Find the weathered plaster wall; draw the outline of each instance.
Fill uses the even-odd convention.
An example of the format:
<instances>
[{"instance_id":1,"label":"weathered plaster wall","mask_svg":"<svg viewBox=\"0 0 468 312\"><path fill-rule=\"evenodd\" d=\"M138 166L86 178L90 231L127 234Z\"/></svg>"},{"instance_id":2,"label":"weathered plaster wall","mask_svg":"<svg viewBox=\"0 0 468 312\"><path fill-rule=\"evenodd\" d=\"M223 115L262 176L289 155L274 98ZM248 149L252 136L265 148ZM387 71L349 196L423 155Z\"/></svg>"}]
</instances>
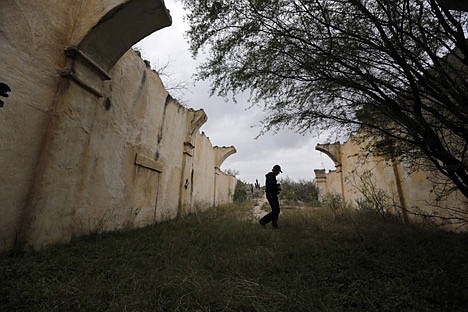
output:
<instances>
[{"instance_id":1,"label":"weathered plaster wall","mask_svg":"<svg viewBox=\"0 0 468 312\"><path fill-rule=\"evenodd\" d=\"M194 164L193 194L192 209L198 208L202 209L207 207L232 203L235 188L237 180L234 176L226 174L220 170L220 166L225 159L237 151L233 146L227 147L213 147L207 136L203 133L196 135L195 155ZM213 194L209 199L205 194ZM207 153L203 151L212 151L212 153Z\"/></svg>"},{"instance_id":2,"label":"weathered plaster wall","mask_svg":"<svg viewBox=\"0 0 468 312\"><path fill-rule=\"evenodd\" d=\"M217 168L215 178L215 201L214 205L222 205L227 204L232 202L233 195L235 190L237 180L232 177L234 176L227 175L222 172Z\"/></svg>"},{"instance_id":3,"label":"weathered plaster wall","mask_svg":"<svg viewBox=\"0 0 468 312\"><path fill-rule=\"evenodd\" d=\"M315 170L317 187L319 187L321 199L328 193L338 194L347 202L355 205L357 201L364 198L364 192L369 194L372 190L376 191L381 190L390 197L389 201L394 203L393 212L400 214L405 218L410 218L415 213L423 211L431 214L435 213L440 216L447 217L455 215L449 213L446 208L454 208L468 213L468 204L461 192L453 192L447 199L439 200L433 190L433 185L429 178L430 173L423 171L411 172L406 164L373 156L365 157L364 147L366 143L359 143L354 137L344 143L324 144L317 145L316 149L328 155L335 162L336 170L327 173L323 170Z\"/></svg>"},{"instance_id":4,"label":"weathered plaster wall","mask_svg":"<svg viewBox=\"0 0 468 312\"><path fill-rule=\"evenodd\" d=\"M226 158L235 153L236 153L236 149L232 146L228 147L222 146L224 147L214 147L215 173L214 186L215 192L214 201L214 205L220 205L228 203L232 201L233 195L237 180L232 176L224 174L220 169L222 164Z\"/></svg>"},{"instance_id":5,"label":"weathered plaster wall","mask_svg":"<svg viewBox=\"0 0 468 312\"><path fill-rule=\"evenodd\" d=\"M0 251L12 248L14 244L38 248L51 243L68 241L73 237L96 231L103 231L142 226L193 211L195 204L213 204L215 196L214 180L217 152L207 138L197 132L206 119L204 112L185 108L170 97L158 77L135 52L127 50L137 41L147 34L170 24L170 17L160 0L101 1L6 1L0 2L0 79L13 89L4 107L0 109L0 167L3 177L0 189ZM226 177L226 188L219 187L218 192L229 198L234 177ZM213 181L206 185L196 185L207 181Z\"/></svg>"},{"instance_id":6,"label":"weathered plaster wall","mask_svg":"<svg viewBox=\"0 0 468 312\"><path fill-rule=\"evenodd\" d=\"M0 2L0 64L0 79L9 85L12 91L0 114L1 139L0 152L0 166L2 174L2 184L0 188L0 212L2 223L0 230L0 243L10 247L12 243L11 237L15 237L22 217L22 208L26 203L31 187L31 182L36 172L37 158L44 143L44 138L60 78L58 74L65 63L63 50L70 32L71 22L70 16L74 10L72 5L67 11L67 1L59 2L55 5L50 5L49 1L7 1Z\"/></svg>"},{"instance_id":7,"label":"weathered plaster wall","mask_svg":"<svg viewBox=\"0 0 468 312\"><path fill-rule=\"evenodd\" d=\"M213 152L208 155L205 155L200 151L213 149L212 145L208 137L203 133L196 135L195 145L194 166L193 168L194 172L192 187L193 185L193 207L208 207L214 205L214 200L215 192L214 188L215 170L215 156ZM204 194L212 194L212 198L207 198Z\"/></svg>"}]
</instances>

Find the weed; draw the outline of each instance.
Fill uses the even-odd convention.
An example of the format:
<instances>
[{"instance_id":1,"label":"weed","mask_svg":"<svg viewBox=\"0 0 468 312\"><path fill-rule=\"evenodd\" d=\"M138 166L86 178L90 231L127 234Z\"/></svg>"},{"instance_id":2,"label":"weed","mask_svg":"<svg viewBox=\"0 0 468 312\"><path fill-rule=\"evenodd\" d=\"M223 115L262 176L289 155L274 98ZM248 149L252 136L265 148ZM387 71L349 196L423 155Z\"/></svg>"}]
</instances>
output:
<instances>
[{"instance_id":1,"label":"weed","mask_svg":"<svg viewBox=\"0 0 468 312\"><path fill-rule=\"evenodd\" d=\"M140 229L116 233L102 233L77 240L68 245L52 246L37 252L15 257L0 256L0 311L468 311L468 264L467 235L423 229L415 225L409 225L362 211L343 210L339 215L327 208L292 209L282 212L280 230L265 229L242 218L249 208L247 204L220 207Z\"/></svg>"}]
</instances>

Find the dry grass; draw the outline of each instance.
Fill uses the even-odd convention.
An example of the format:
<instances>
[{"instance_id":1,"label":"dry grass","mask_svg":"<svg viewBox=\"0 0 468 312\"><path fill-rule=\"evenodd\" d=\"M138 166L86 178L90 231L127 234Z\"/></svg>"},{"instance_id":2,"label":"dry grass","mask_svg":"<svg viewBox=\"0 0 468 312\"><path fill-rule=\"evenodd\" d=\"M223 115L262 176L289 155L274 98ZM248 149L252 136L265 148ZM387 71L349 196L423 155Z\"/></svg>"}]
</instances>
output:
<instances>
[{"instance_id":1,"label":"dry grass","mask_svg":"<svg viewBox=\"0 0 468 312\"><path fill-rule=\"evenodd\" d=\"M247 212L248 205L221 208L125 233L112 233L84 238L67 245L52 247L20 257L0 256L0 311L341 311L468 311L468 237L464 235L405 225L393 219L385 219L371 213L346 212L338 215L327 209L287 209L280 217L280 230L265 228L239 217Z\"/></svg>"}]
</instances>

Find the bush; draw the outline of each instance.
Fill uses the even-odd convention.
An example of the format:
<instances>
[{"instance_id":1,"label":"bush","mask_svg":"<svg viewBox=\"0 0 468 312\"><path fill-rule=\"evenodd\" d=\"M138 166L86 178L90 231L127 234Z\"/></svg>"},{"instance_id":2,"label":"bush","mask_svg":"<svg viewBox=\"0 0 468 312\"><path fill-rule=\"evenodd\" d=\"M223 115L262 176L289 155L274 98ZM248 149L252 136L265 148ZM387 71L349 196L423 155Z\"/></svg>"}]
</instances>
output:
<instances>
[{"instance_id":1,"label":"bush","mask_svg":"<svg viewBox=\"0 0 468 312\"><path fill-rule=\"evenodd\" d=\"M313 205L316 205L318 200L318 191L317 187L314 182L301 180L299 182L293 181L290 178L280 179L281 188L280 199L284 200L295 201L299 201Z\"/></svg>"},{"instance_id":2,"label":"bush","mask_svg":"<svg viewBox=\"0 0 468 312\"><path fill-rule=\"evenodd\" d=\"M250 184L247 183L240 180L237 180L237 182L234 193L233 197L233 201L236 203L241 203L247 201L248 197L247 194L249 187L250 189Z\"/></svg>"},{"instance_id":3,"label":"bush","mask_svg":"<svg viewBox=\"0 0 468 312\"><path fill-rule=\"evenodd\" d=\"M349 206L345 203L340 195L336 194L329 194L331 193L327 194L323 197L321 202L321 206L331 211L335 217L344 215L345 211L348 210Z\"/></svg>"}]
</instances>

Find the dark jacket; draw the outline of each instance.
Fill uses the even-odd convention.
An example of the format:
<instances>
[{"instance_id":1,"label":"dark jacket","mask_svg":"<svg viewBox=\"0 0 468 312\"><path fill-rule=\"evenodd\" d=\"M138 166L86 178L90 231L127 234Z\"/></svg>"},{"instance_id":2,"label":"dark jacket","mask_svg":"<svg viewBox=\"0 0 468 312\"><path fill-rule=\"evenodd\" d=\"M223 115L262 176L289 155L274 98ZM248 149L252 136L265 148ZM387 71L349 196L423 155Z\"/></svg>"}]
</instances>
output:
<instances>
[{"instance_id":1,"label":"dark jacket","mask_svg":"<svg viewBox=\"0 0 468 312\"><path fill-rule=\"evenodd\" d=\"M270 172L265 175L266 179L265 188L266 193L270 193L275 194L275 195L279 193L279 188L277 182L275 173L271 172Z\"/></svg>"}]
</instances>

